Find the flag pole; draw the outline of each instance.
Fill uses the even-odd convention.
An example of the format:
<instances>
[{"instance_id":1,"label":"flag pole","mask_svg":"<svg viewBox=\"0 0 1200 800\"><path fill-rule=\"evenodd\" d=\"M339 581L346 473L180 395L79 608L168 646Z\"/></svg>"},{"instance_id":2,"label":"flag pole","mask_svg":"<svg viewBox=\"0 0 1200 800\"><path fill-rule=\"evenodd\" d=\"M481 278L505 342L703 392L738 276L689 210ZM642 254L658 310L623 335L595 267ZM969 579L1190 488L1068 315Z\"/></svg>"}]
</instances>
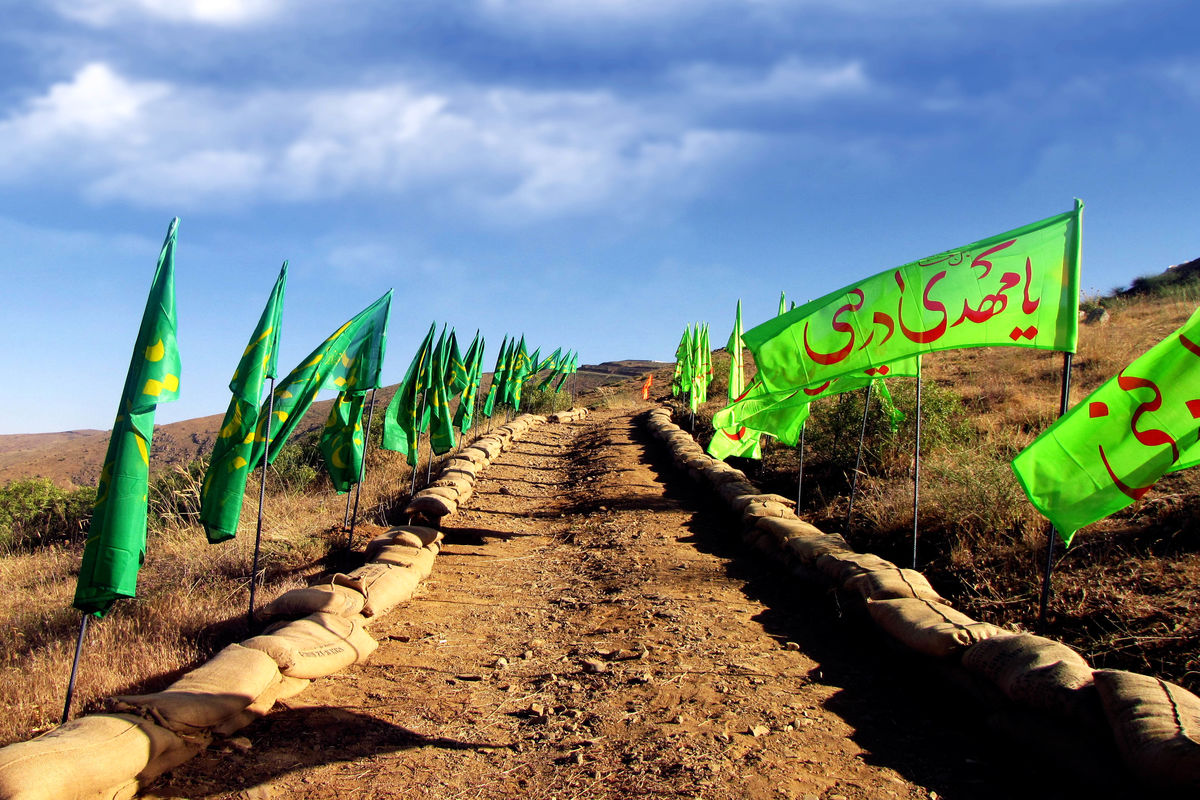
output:
<instances>
[{"instance_id":1,"label":"flag pole","mask_svg":"<svg viewBox=\"0 0 1200 800\"><path fill-rule=\"evenodd\" d=\"M257 516L255 545L253 554L250 581L250 592L247 619L248 628L253 625L258 570L263 522L263 511L269 451L271 443L271 425L273 417L273 402L275 383L274 377L269 377L270 384L268 395L268 413L265 428L265 443L262 458L262 475L260 483L260 492Z\"/></svg>"},{"instance_id":2,"label":"flag pole","mask_svg":"<svg viewBox=\"0 0 1200 800\"><path fill-rule=\"evenodd\" d=\"M805 449L805 440L806 420L801 429L798 447L799 455L798 482L797 483L797 501L796 512L798 516L801 508Z\"/></svg>"},{"instance_id":3,"label":"flag pole","mask_svg":"<svg viewBox=\"0 0 1200 800\"><path fill-rule=\"evenodd\" d=\"M857 488L867 421L872 384L868 383L864 397L864 409L860 432L860 436L854 473L845 524L847 535L850 531L853 507Z\"/></svg>"},{"instance_id":4,"label":"flag pole","mask_svg":"<svg viewBox=\"0 0 1200 800\"><path fill-rule=\"evenodd\" d=\"M369 449L371 429L375 407L376 394L377 388L373 388L368 414L368 422L364 442L364 450L357 483L355 488L353 513L350 520L350 526L346 550L351 549L359 504L361 487L365 477L365 467Z\"/></svg>"},{"instance_id":5,"label":"flag pole","mask_svg":"<svg viewBox=\"0 0 1200 800\"><path fill-rule=\"evenodd\" d=\"M89 613L83 612L71 671L65 700L62 718L62 725L68 721L75 688L78 669L80 662L83 643L88 623Z\"/></svg>"},{"instance_id":6,"label":"flag pole","mask_svg":"<svg viewBox=\"0 0 1200 800\"><path fill-rule=\"evenodd\" d=\"M914 450L913 503L912 569L917 570L918 524L919 492L920 457L922 398L922 376L918 373L916 387L916 408Z\"/></svg>"},{"instance_id":7,"label":"flag pole","mask_svg":"<svg viewBox=\"0 0 1200 800\"><path fill-rule=\"evenodd\" d=\"M417 464L411 466L411 479L410 496L415 495L417 476L419 467L420 439L421 432L419 429L420 420L423 418L426 398L424 391L422 394L421 407L416 419L416 424L414 427L414 434L417 439L416 445L417 459Z\"/></svg>"},{"instance_id":8,"label":"flag pole","mask_svg":"<svg viewBox=\"0 0 1200 800\"><path fill-rule=\"evenodd\" d=\"M1053 565L1056 531L1053 524L1047 524L1047 555L1039 605L1039 625L1045 627L1047 620L1048 605L1051 593L1051 578ZM1068 409L1073 356L1071 352L1064 352L1061 382L1060 417L1064 415Z\"/></svg>"}]
</instances>

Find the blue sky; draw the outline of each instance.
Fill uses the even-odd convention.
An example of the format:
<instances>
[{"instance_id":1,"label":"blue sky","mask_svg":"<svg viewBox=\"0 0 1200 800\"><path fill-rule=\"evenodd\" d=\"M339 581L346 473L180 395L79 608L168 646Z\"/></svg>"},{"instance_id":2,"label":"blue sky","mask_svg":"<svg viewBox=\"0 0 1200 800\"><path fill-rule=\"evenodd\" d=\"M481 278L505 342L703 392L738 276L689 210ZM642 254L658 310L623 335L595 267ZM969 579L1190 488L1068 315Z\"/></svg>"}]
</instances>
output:
<instances>
[{"instance_id":1,"label":"blue sky","mask_svg":"<svg viewBox=\"0 0 1200 800\"><path fill-rule=\"evenodd\" d=\"M628 358L670 359L685 323L706 319L723 342L740 296L748 326L774 314L780 289L800 302L872 273L1072 208L1072 197L1085 199L1083 287L1100 292L1200 254L1194 149L1200 122L1200 8L1194 2L1091 0L367 0L0 0L0 227L3 315L0 344L15 360L0 406L0 434L110 427L161 239L172 216L180 216L177 284L183 364L182 398L159 409L159 423L224 411L226 384L283 260L291 260L281 365L291 366L338 325L390 288L396 288L384 381L398 381L430 320L447 321L468 339L478 326L489 339L489 363L504 332L524 332L532 345L576 347L586 362Z\"/></svg>"}]
</instances>

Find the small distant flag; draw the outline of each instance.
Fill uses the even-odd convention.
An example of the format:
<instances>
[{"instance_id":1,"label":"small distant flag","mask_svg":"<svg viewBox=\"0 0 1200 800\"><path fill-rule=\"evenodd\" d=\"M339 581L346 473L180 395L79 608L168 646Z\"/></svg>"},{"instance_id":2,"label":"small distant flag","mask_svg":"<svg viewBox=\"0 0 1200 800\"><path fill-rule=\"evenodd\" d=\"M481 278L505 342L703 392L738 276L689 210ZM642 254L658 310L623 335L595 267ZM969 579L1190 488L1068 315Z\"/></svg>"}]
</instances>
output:
<instances>
[{"instance_id":1,"label":"small distant flag","mask_svg":"<svg viewBox=\"0 0 1200 800\"><path fill-rule=\"evenodd\" d=\"M651 373L647 378L642 388L642 398L644 401L649 400L650 390L653 384L653 374Z\"/></svg>"}]
</instances>

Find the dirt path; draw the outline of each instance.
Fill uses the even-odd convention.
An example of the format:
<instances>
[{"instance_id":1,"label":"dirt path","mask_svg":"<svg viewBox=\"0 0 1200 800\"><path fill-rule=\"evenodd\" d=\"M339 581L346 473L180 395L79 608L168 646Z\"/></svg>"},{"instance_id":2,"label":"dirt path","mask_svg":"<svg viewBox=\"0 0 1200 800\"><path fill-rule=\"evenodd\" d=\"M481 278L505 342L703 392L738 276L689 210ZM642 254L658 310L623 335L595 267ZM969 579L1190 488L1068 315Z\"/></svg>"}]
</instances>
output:
<instances>
[{"instance_id":1,"label":"dirt path","mask_svg":"<svg viewBox=\"0 0 1200 800\"><path fill-rule=\"evenodd\" d=\"M1002 765L994 743L956 729L980 727L966 710L928 708L929 681L888 666L887 650L837 618L825 599L789 589L781 574L731 544L733 523L676 473L627 412L599 412L581 423L540 425L488 468L466 508L446 522L447 545L417 597L371 627L381 646L368 662L316 683L224 748L207 751L153 788L156 797L223 798L584 798L667 797L752 798L1047 798L1074 796L1068 789L1039 786Z\"/></svg>"}]
</instances>

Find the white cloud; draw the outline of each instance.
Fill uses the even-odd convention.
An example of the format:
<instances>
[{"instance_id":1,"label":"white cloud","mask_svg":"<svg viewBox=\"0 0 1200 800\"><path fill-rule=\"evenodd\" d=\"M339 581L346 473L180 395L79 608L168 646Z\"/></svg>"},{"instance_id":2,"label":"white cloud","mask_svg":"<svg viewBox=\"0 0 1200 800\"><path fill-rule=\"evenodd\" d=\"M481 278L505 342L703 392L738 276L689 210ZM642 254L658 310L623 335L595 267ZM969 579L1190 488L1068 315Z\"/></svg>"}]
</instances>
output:
<instances>
[{"instance_id":1,"label":"white cloud","mask_svg":"<svg viewBox=\"0 0 1200 800\"><path fill-rule=\"evenodd\" d=\"M451 85L430 89L398 81L365 89L255 92L247 95L123 77L106 64L94 62L0 120L0 139L14 144L0 153L0 181L13 183L35 177L79 186L92 200L176 209L183 203L228 207L280 200L325 200L358 192L400 194L418 192L484 213L493 220L524 220L609 209L637 215L655 199L676 199L694 192L720 163L748 145L745 133L712 131L688 122L685 115L626 100L605 91L555 91Z\"/></svg>"},{"instance_id":2,"label":"white cloud","mask_svg":"<svg viewBox=\"0 0 1200 800\"><path fill-rule=\"evenodd\" d=\"M691 97L710 103L726 105L807 103L833 96L861 93L871 87L860 62L853 61L831 66L817 66L805 63L795 56L780 60L763 73L708 64L694 64L678 70L675 76L677 81Z\"/></svg>"},{"instance_id":3,"label":"white cloud","mask_svg":"<svg viewBox=\"0 0 1200 800\"><path fill-rule=\"evenodd\" d=\"M64 16L97 27L108 26L130 18L147 17L176 22L223 26L235 26L257 22L274 16L284 5L283 0L55 0L55 9Z\"/></svg>"}]
</instances>

